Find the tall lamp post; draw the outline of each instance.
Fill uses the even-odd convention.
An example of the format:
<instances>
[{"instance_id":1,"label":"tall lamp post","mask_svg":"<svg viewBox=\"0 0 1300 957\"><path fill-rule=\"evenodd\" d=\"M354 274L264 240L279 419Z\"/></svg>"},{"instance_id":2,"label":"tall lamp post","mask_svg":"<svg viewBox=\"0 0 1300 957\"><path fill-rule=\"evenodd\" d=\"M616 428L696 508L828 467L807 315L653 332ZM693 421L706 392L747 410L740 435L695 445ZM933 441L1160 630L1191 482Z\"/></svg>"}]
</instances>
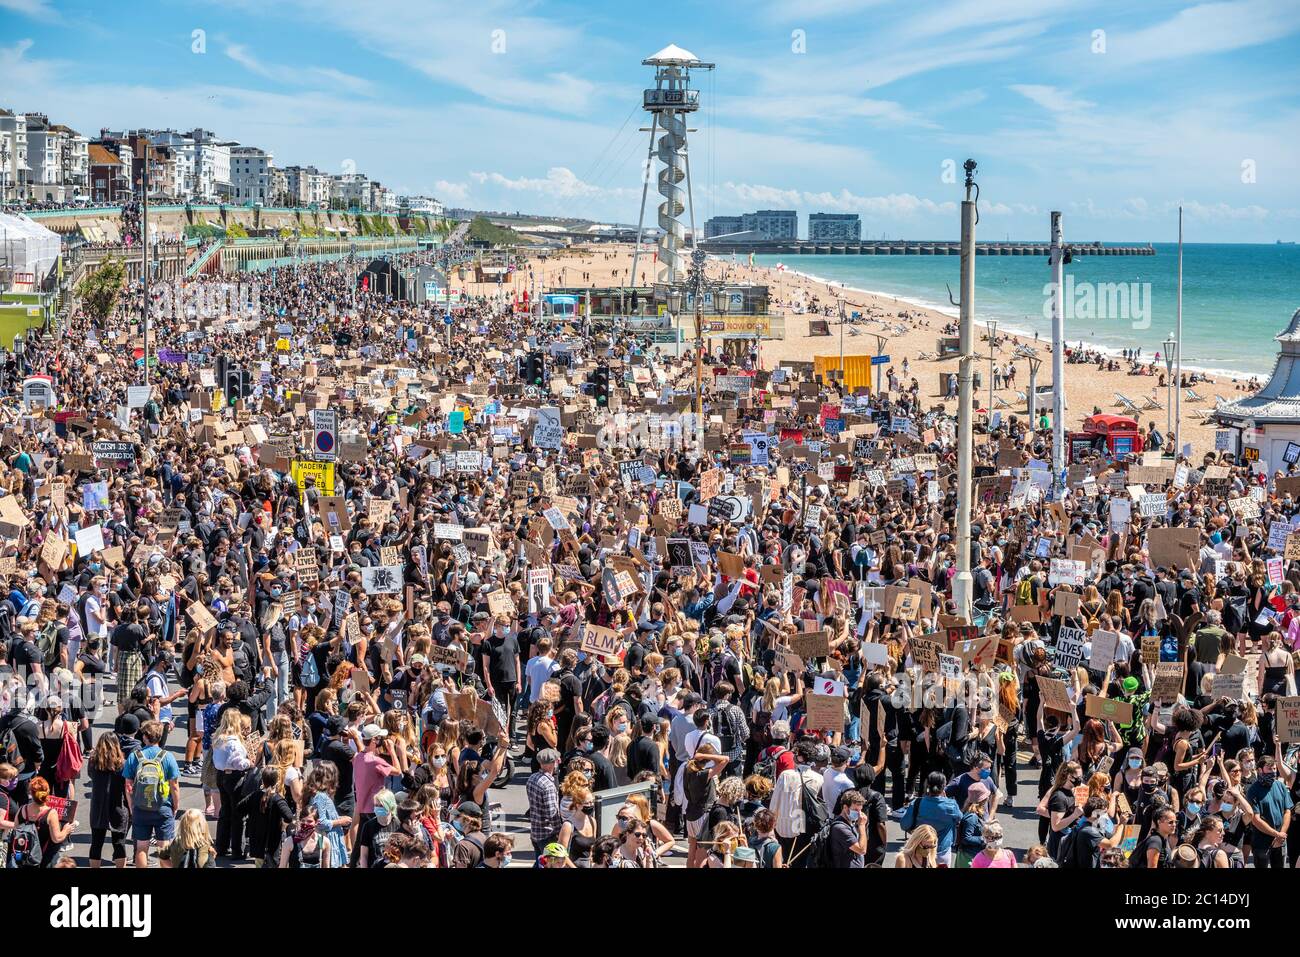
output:
<instances>
[{"instance_id":1,"label":"tall lamp post","mask_svg":"<svg viewBox=\"0 0 1300 957\"><path fill-rule=\"evenodd\" d=\"M695 363L696 367L696 435L699 451L703 454L704 430L702 390L703 366L702 306L706 280L704 270L706 255L703 250L696 248L691 251L691 266L687 284L693 296L696 345Z\"/></svg>"},{"instance_id":2,"label":"tall lamp post","mask_svg":"<svg viewBox=\"0 0 1300 957\"><path fill-rule=\"evenodd\" d=\"M1030 422L1030 433L1037 432L1037 404L1036 400L1037 386L1037 375L1043 359L1030 355L1027 359L1030 369L1027 411Z\"/></svg>"},{"instance_id":3,"label":"tall lamp post","mask_svg":"<svg viewBox=\"0 0 1300 957\"><path fill-rule=\"evenodd\" d=\"M1166 435L1172 434L1173 429L1172 390L1174 386L1173 376L1174 360L1174 355L1177 344L1172 331L1162 343L1165 351L1164 360L1167 372L1167 401L1166 405L1167 419Z\"/></svg>"},{"instance_id":4,"label":"tall lamp post","mask_svg":"<svg viewBox=\"0 0 1300 957\"><path fill-rule=\"evenodd\" d=\"M989 332L990 350L989 402L988 407L988 419L991 427L994 404L994 376L997 320L989 320L987 324Z\"/></svg>"},{"instance_id":5,"label":"tall lamp post","mask_svg":"<svg viewBox=\"0 0 1300 957\"><path fill-rule=\"evenodd\" d=\"M876 356L884 355L885 344L890 337L881 333L872 333L876 341ZM877 364L873 363L871 372L872 376L872 380L876 383L876 392L878 396L883 391L877 378L877 370L884 364Z\"/></svg>"},{"instance_id":6,"label":"tall lamp post","mask_svg":"<svg viewBox=\"0 0 1300 957\"><path fill-rule=\"evenodd\" d=\"M841 375L841 388L844 384L844 375L845 371L844 358L844 329L846 320L845 317L845 304L842 297L839 297L839 304L840 342L840 356L839 367Z\"/></svg>"}]
</instances>

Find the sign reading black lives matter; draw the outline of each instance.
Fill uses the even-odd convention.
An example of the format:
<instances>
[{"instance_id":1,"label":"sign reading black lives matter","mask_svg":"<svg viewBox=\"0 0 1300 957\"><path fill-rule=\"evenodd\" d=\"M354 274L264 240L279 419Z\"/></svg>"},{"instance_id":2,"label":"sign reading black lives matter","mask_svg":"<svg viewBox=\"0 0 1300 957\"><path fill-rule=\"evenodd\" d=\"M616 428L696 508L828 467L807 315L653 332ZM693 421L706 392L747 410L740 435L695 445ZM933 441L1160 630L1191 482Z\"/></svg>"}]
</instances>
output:
<instances>
[{"instance_id":1,"label":"sign reading black lives matter","mask_svg":"<svg viewBox=\"0 0 1300 957\"><path fill-rule=\"evenodd\" d=\"M96 441L91 444L91 451L96 467L129 467L135 462L137 454L137 448L135 444L128 442L106 441Z\"/></svg>"}]
</instances>

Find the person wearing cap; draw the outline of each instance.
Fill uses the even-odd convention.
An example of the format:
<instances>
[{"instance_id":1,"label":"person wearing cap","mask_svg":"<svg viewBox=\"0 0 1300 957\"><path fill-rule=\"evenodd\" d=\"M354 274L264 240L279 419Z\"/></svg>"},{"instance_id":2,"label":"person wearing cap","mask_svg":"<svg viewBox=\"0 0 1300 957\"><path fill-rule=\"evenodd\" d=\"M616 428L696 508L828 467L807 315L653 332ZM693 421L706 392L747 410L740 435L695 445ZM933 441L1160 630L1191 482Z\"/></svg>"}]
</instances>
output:
<instances>
[{"instance_id":1,"label":"person wearing cap","mask_svg":"<svg viewBox=\"0 0 1300 957\"><path fill-rule=\"evenodd\" d=\"M529 805L528 809L530 836L536 853L541 854L543 848L558 837L563 824L560 808L560 796L555 777L561 756L557 750L545 747L537 755L539 770L528 777L526 789Z\"/></svg>"},{"instance_id":2,"label":"person wearing cap","mask_svg":"<svg viewBox=\"0 0 1300 957\"><path fill-rule=\"evenodd\" d=\"M143 679L148 696L148 703L156 719L162 722L165 730L161 744L165 749L167 737L175 726L172 703L189 695L185 687L169 694L167 674L172 665L173 659L171 652L163 650L152 661ZM187 773L194 773L195 769L188 764L183 770Z\"/></svg>"},{"instance_id":3,"label":"person wearing cap","mask_svg":"<svg viewBox=\"0 0 1300 957\"><path fill-rule=\"evenodd\" d=\"M487 836L482 829L484 813L480 805L472 801L462 801L455 807L451 816L451 829L457 841L452 853L452 867L464 869L476 868L482 862Z\"/></svg>"},{"instance_id":4,"label":"person wearing cap","mask_svg":"<svg viewBox=\"0 0 1300 957\"><path fill-rule=\"evenodd\" d=\"M821 791L824 804L828 809L835 807L840 794L854 787L853 779L847 773L848 763L851 757L849 749L841 746L830 749L829 765L823 774Z\"/></svg>"},{"instance_id":5,"label":"person wearing cap","mask_svg":"<svg viewBox=\"0 0 1300 957\"><path fill-rule=\"evenodd\" d=\"M374 815L374 798L383 787L386 777L397 773L398 762L393 754L394 743L389 737L388 731L374 723L367 723L361 729L362 750L352 758L353 783L356 800L354 819L361 824Z\"/></svg>"}]
</instances>

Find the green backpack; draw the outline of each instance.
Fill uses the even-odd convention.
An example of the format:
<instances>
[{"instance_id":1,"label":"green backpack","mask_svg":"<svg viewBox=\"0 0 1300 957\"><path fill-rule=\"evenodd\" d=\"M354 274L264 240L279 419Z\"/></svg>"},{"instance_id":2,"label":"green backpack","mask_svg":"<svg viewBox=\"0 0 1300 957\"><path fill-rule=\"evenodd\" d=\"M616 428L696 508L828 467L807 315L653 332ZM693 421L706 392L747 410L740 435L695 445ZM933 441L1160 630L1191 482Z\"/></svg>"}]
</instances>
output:
<instances>
[{"instance_id":1,"label":"green backpack","mask_svg":"<svg viewBox=\"0 0 1300 957\"><path fill-rule=\"evenodd\" d=\"M134 783L133 808L138 811L159 812L170 797L170 785L166 778L160 752L157 757L151 758L141 756L133 779Z\"/></svg>"}]
</instances>

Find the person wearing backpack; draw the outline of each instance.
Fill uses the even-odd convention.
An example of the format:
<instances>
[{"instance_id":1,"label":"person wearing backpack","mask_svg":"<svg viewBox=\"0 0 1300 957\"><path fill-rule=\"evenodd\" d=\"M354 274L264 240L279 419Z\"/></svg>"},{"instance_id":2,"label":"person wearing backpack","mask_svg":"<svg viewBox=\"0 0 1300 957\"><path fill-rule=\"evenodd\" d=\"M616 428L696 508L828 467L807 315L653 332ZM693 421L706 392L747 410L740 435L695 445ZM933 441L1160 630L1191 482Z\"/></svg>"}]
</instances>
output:
<instances>
[{"instance_id":1,"label":"person wearing backpack","mask_svg":"<svg viewBox=\"0 0 1300 957\"><path fill-rule=\"evenodd\" d=\"M160 843L172 841L175 835L175 822L179 804L179 769L174 757L159 746L164 732L163 725L154 719L143 723L140 729L142 747L129 755L121 773L128 783L132 810L132 828L135 845L135 867L142 869L148 866L149 840L156 838ZM170 867L170 861L164 857L159 860L160 867Z\"/></svg>"},{"instance_id":2,"label":"person wearing backpack","mask_svg":"<svg viewBox=\"0 0 1300 957\"><path fill-rule=\"evenodd\" d=\"M905 810L899 824L905 832L911 832L924 825L932 826L937 836L938 844L936 851L938 866L946 868L952 865L952 851L962 815L959 807L955 801L944 794L948 781L942 772L930 772L926 782L926 793L912 801Z\"/></svg>"},{"instance_id":3,"label":"person wearing backpack","mask_svg":"<svg viewBox=\"0 0 1300 957\"><path fill-rule=\"evenodd\" d=\"M51 792L49 783L39 775L32 779L30 786L31 800L19 810L9 846L9 866L52 868L64 854L64 843L79 824L75 819L65 824L61 823L58 812L49 803Z\"/></svg>"},{"instance_id":4,"label":"person wearing backpack","mask_svg":"<svg viewBox=\"0 0 1300 957\"><path fill-rule=\"evenodd\" d=\"M17 806L27 802L30 782L35 776L43 757L39 725L32 713L36 703L33 696L28 696L23 705L16 706L0 720L0 761L6 762L18 770L10 797Z\"/></svg>"},{"instance_id":5,"label":"person wearing backpack","mask_svg":"<svg viewBox=\"0 0 1300 957\"><path fill-rule=\"evenodd\" d=\"M1223 820L1218 815L1206 814L1201 820L1189 843L1197 849L1201 867L1207 869L1226 869L1245 866L1240 851L1224 842L1225 828Z\"/></svg>"},{"instance_id":6,"label":"person wearing backpack","mask_svg":"<svg viewBox=\"0 0 1300 957\"><path fill-rule=\"evenodd\" d=\"M62 798L71 797L71 784L79 776L83 761L83 757L74 722L64 718L64 707L62 698L57 695L50 695L45 699L43 708L36 713L40 720L39 731L43 756L38 775L51 785L54 796Z\"/></svg>"},{"instance_id":7,"label":"person wearing backpack","mask_svg":"<svg viewBox=\"0 0 1300 957\"><path fill-rule=\"evenodd\" d=\"M869 843L867 831L867 816L864 811L865 799L858 790L847 790L842 796L840 812L830 822L825 854L821 866L838 869L862 869L865 865L865 856ZM810 855L815 851L815 847L809 850ZM809 866L817 866L811 862Z\"/></svg>"},{"instance_id":8,"label":"person wearing backpack","mask_svg":"<svg viewBox=\"0 0 1300 957\"><path fill-rule=\"evenodd\" d=\"M829 815L821 799L822 776L812 768L816 758L816 744L809 741L799 741L794 748L795 767L783 772L776 778L770 806L777 818L775 831L781 844L785 862L791 867L807 867L803 859L794 857L804 849L827 822Z\"/></svg>"},{"instance_id":9,"label":"person wearing backpack","mask_svg":"<svg viewBox=\"0 0 1300 957\"><path fill-rule=\"evenodd\" d=\"M1087 800L1083 807L1083 816L1065 832L1058 845L1055 859L1060 868L1067 869L1100 869L1103 848L1108 844L1101 825L1107 815L1109 802L1104 796L1094 795Z\"/></svg>"}]
</instances>

